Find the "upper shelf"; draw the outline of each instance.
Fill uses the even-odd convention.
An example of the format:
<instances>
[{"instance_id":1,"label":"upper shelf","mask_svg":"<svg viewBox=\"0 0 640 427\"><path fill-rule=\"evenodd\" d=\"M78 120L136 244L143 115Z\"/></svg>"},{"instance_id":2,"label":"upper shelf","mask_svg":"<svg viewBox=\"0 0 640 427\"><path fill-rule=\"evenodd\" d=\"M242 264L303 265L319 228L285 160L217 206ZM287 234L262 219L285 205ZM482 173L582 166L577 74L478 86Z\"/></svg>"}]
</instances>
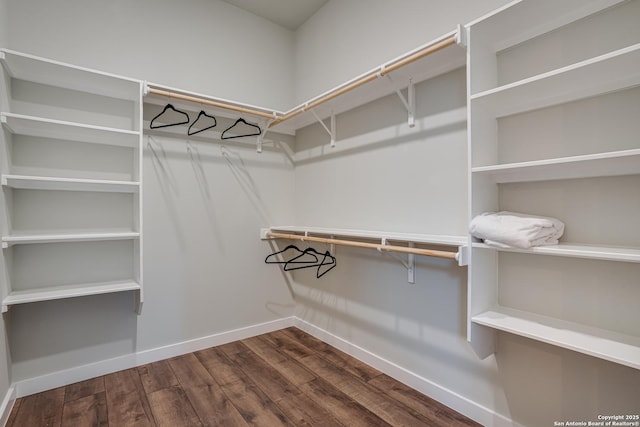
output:
<instances>
[{"instance_id":1,"label":"upper shelf","mask_svg":"<svg viewBox=\"0 0 640 427\"><path fill-rule=\"evenodd\" d=\"M22 80L110 97L139 102L141 91L141 81L118 76L43 58L6 49L0 49L0 60L11 77Z\"/></svg>"},{"instance_id":2,"label":"upper shelf","mask_svg":"<svg viewBox=\"0 0 640 427\"><path fill-rule=\"evenodd\" d=\"M324 119L334 114L336 115L394 93L398 90L405 89L409 84L410 80L415 84L464 66L466 62L466 49L455 43L408 63L397 68L393 66L416 54L453 38L460 37L458 31L453 31L414 50L400 57L379 66L349 81L303 103L284 114L285 117L305 108L305 111L281 122L271 128L276 131L290 133L316 122L316 118L310 110L306 110L306 106L314 106L312 109L319 118ZM358 85L363 79L367 80L366 84ZM393 67L393 71L384 71ZM331 98L324 103L325 98Z\"/></svg>"},{"instance_id":3,"label":"upper shelf","mask_svg":"<svg viewBox=\"0 0 640 427\"><path fill-rule=\"evenodd\" d=\"M615 152L611 152L583 155L552 159L476 167L471 169L474 174L488 175L496 183L526 182L606 176L612 176L636 174L640 174L640 148Z\"/></svg>"},{"instance_id":4,"label":"upper shelf","mask_svg":"<svg viewBox=\"0 0 640 427\"><path fill-rule=\"evenodd\" d=\"M385 239L391 241L410 242L437 245L454 246L463 246L468 244L468 240L467 236L435 235L389 232L347 229L340 229L313 227L296 226L275 226L268 229L263 229L262 232L270 231L277 232L302 233L310 235L319 235L339 237L349 237L365 239L373 239L378 240Z\"/></svg>"},{"instance_id":5,"label":"upper shelf","mask_svg":"<svg viewBox=\"0 0 640 427\"><path fill-rule=\"evenodd\" d=\"M139 144L140 132L99 126L88 125L56 120L3 112L0 116L1 123L13 134L50 138L82 142L136 148Z\"/></svg>"},{"instance_id":6,"label":"upper shelf","mask_svg":"<svg viewBox=\"0 0 640 427\"><path fill-rule=\"evenodd\" d=\"M635 86L640 84L640 44L631 46L536 76L479 93L471 96L471 104L473 109L489 111L495 117L502 117L568 102ZM604 80L601 76L608 76Z\"/></svg>"},{"instance_id":7,"label":"upper shelf","mask_svg":"<svg viewBox=\"0 0 640 427\"><path fill-rule=\"evenodd\" d=\"M537 0L533 1L519 0L510 3L499 9L468 24L475 32L480 29L483 39L483 43L491 47L496 52L551 31L592 14L603 9L621 2L625 0Z\"/></svg>"}]
</instances>

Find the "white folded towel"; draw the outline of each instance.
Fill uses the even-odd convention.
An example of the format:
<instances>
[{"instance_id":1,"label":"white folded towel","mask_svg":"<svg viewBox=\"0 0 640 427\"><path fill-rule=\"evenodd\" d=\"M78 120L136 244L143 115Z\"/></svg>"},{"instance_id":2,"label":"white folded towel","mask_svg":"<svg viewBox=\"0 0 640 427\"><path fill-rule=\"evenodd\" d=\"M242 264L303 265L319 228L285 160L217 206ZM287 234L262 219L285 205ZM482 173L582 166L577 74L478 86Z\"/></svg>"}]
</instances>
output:
<instances>
[{"instance_id":1,"label":"white folded towel","mask_svg":"<svg viewBox=\"0 0 640 427\"><path fill-rule=\"evenodd\" d=\"M472 236L483 240L487 244L499 247L510 247L526 249L537 246L558 244L558 239L562 236L564 229L564 223L557 219L512 212L503 211L495 213L483 213L473 218L470 225L470 232Z\"/></svg>"}]
</instances>

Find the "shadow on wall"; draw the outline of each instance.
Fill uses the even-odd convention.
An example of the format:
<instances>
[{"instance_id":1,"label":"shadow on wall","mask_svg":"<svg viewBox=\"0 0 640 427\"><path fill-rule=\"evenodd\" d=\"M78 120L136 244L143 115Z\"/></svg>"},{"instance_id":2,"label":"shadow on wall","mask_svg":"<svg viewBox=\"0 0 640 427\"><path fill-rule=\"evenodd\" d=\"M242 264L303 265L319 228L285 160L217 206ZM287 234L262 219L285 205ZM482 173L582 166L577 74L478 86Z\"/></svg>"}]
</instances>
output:
<instances>
[{"instance_id":1,"label":"shadow on wall","mask_svg":"<svg viewBox=\"0 0 640 427\"><path fill-rule=\"evenodd\" d=\"M416 85L416 123L414 128L409 127L407 121L407 111L396 93L336 116L336 147L330 147L328 136L319 124L313 124L299 131L296 140L296 165L314 161L325 160L341 155L355 154L385 146L435 138L442 135L466 130L466 72L463 67Z\"/></svg>"},{"instance_id":2,"label":"shadow on wall","mask_svg":"<svg viewBox=\"0 0 640 427\"><path fill-rule=\"evenodd\" d=\"M600 422L599 415L621 415L638 414L638 398L640 394L640 371L635 369L565 349L507 333L498 333L496 357L499 378L504 388L512 418L524 425L554 425L555 421Z\"/></svg>"},{"instance_id":3,"label":"shadow on wall","mask_svg":"<svg viewBox=\"0 0 640 427\"><path fill-rule=\"evenodd\" d=\"M337 252L338 266L324 277L316 280L314 272L296 272L293 289L295 301L298 305L297 314L300 318L356 344L362 345L361 335L369 335L393 343L393 347L406 349L410 352L423 355L425 359L445 360L456 359L455 367L472 366L459 354L447 351L448 342L464 343L466 331L464 314L466 310L466 268L461 268L449 260L421 257L416 257L416 284L407 283L407 271L397 260L373 251L340 247Z\"/></svg>"},{"instance_id":4,"label":"shadow on wall","mask_svg":"<svg viewBox=\"0 0 640 427\"><path fill-rule=\"evenodd\" d=\"M13 381L19 381L59 370L75 367L100 360L135 353L137 336L137 323L138 317L134 310L134 297L132 292L117 293L48 301L14 306L5 316L13 366ZM56 367L43 366L42 359L47 359Z\"/></svg>"}]
</instances>

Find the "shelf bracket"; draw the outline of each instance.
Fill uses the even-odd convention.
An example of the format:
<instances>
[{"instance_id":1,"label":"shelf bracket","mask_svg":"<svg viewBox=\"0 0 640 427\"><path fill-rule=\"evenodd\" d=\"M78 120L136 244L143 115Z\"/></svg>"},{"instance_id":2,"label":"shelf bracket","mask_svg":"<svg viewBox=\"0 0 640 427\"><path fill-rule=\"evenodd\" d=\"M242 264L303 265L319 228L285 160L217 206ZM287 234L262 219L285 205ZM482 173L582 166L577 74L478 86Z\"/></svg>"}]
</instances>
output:
<instances>
[{"instance_id":1,"label":"shelf bracket","mask_svg":"<svg viewBox=\"0 0 640 427\"><path fill-rule=\"evenodd\" d=\"M406 261L399 256L394 253L385 251L384 253L394 258L400 262L407 269L408 275L408 283L415 284L415 254L408 254ZM381 246L387 246L387 239L382 237L381 242ZM414 243L409 241L408 245L410 248L414 247ZM383 253L382 249L378 248L379 252Z\"/></svg>"},{"instance_id":2,"label":"shelf bracket","mask_svg":"<svg viewBox=\"0 0 640 427\"><path fill-rule=\"evenodd\" d=\"M332 149L336 144L336 132L335 115L331 112L330 121L330 129L326 125L318 116L312 108L310 111L315 118L322 126L330 136L331 145Z\"/></svg>"},{"instance_id":3,"label":"shelf bracket","mask_svg":"<svg viewBox=\"0 0 640 427\"><path fill-rule=\"evenodd\" d=\"M407 89L407 99L398 88L394 90L407 110L408 114L408 124L411 129L415 126L415 87L412 79L409 79L409 83ZM391 83L393 83L390 74L385 74Z\"/></svg>"},{"instance_id":4,"label":"shelf bracket","mask_svg":"<svg viewBox=\"0 0 640 427\"><path fill-rule=\"evenodd\" d=\"M270 126L276 119L277 118L275 112L274 114L274 118L268 120L260 134L257 138L257 147L256 149L257 153L262 153L263 144L264 142L264 138Z\"/></svg>"}]
</instances>

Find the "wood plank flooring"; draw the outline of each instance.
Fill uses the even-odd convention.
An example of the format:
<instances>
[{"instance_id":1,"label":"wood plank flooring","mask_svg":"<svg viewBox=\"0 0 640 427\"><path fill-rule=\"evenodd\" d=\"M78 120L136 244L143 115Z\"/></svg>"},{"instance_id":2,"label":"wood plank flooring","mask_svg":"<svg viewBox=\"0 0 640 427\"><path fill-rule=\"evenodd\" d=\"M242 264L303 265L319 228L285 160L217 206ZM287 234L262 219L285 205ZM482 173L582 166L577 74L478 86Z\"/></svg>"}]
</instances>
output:
<instances>
[{"instance_id":1,"label":"wood plank flooring","mask_svg":"<svg viewBox=\"0 0 640 427\"><path fill-rule=\"evenodd\" d=\"M72 426L141 426L222 426L226 427L243 426L364 426L480 426L458 413L296 328L290 328L126 370L18 399L7 423L7 427Z\"/></svg>"}]
</instances>

